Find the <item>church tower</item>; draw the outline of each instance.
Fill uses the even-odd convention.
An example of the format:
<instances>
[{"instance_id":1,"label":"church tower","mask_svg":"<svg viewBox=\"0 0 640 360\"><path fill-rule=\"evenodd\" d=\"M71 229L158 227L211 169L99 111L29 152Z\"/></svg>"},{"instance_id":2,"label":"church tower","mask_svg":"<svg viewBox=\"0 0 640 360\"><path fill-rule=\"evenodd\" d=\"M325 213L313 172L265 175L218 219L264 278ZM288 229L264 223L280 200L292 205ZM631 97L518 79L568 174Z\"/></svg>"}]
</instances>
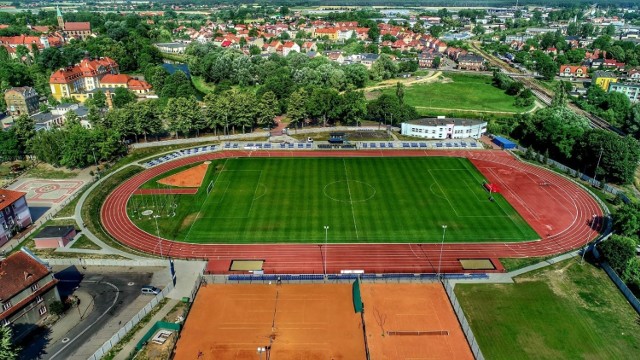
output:
<instances>
[{"instance_id":1,"label":"church tower","mask_svg":"<svg viewBox=\"0 0 640 360\"><path fill-rule=\"evenodd\" d=\"M58 25L60 29L60 30L64 30L65 26L64 25L64 20L61 12L59 8L59 6L57 6L57 19Z\"/></svg>"}]
</instances>

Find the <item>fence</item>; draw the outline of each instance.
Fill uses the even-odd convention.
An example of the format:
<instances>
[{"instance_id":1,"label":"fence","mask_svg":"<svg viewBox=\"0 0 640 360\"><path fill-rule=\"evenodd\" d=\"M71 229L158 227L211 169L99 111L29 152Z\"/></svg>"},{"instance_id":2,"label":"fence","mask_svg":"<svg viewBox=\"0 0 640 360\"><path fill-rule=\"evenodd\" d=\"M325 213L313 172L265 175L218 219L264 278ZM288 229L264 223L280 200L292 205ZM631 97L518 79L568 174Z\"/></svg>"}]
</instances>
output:
<instances>
[{"instance_id":1,"label":"fence","mask_svg":"<svg viewBox=\"0 0 640 360\"><path fill-rule=\"evenodd\" d=\"M152 309L175 287L171 281L163 290L162 292L157 295L127 323L115 334L108 340L92 355L87 360L99 360L108 352L120 341L148 314L152 311Z\"/></svg>"},{"instance_id":2,"label":"fence","mask_svg":"<svg viewBox=\"0 0 640 360\"><path fill-rule=\"evenodd\" d=\"M459 303L453 289L448 280L445 279L443 282L445 290L447 294L467 340L475 359L480 360L484 360L484 357L477 342L469 324Z\"/></svg>"},{"instance_id":3,"label":"fence","mask_svg":"<svg viewBox=\"0 0 640 360\"><path fill-rule=\"evenodd\" d=\"M629 202L629 200L625 194L620 190L607 184L592 178L583 173L582 173L556 161L551 159L546 159L546 165L549 165L561 170L568 175L582 180L597 188L599 188L606 192L616 196L620 196L625 203ZM518 145L518 150L525 154L527 149ZM532 152L534 156L539 159L544 155L534 152Z\"/></svg>"},{"instance_id":4,"label":"fence","mask_svg":"<svg viewBox=\"0 0 640 360\"><path fill-rule=\"evenodd\" d=\"M71 266L75 265L82 266L108 266L131 267L137 267L141 266L146 267L164 267L169 266L169 262L167 260L155 259L122 260L112 259L84 259L80 257L76 258L45 259L42 259L51 266Z\"/></svg>"},{"instance_id":5,"label":"fence","mask_svg":"<svg viewBox=\"0 0 640 360\"><path fill-rule=\"evenodd\" d=\"M603 261L601 262L601 266L610 278L615 284L625 297L637 313L640 315L640 301L620 278L617 274L611 267L608 263ZM596 259L600 259L600 254L596 246L594 246L592 251ZM603 238L602 241L607 239Z\"/></svg>"}]
</instances>

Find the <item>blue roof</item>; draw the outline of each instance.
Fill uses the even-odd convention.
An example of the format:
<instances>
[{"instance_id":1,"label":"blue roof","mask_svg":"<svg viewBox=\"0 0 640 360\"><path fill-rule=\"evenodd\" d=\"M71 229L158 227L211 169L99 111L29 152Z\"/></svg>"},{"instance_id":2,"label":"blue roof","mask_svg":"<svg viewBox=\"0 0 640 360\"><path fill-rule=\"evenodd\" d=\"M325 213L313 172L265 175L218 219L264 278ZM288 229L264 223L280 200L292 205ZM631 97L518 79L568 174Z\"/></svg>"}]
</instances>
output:
<instances>
[{"instance_id":1,"label":"blue roof","mask_svg":"<svg viewBox=\"0 0 640 360\"><path fill-rule=\"evenodd\" d=\"M505 148L515 148L517 145L513 142L505 138L499 136L496 136L493 138L493 142Z\"/></svg>"}]
</instances>

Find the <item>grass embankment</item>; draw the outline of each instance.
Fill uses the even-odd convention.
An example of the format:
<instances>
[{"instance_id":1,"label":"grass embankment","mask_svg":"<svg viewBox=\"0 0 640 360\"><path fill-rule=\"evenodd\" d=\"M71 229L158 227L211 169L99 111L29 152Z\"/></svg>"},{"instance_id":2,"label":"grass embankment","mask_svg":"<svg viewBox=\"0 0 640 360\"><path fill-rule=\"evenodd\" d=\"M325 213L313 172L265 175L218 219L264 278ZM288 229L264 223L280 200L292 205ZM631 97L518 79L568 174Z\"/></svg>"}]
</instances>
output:
<instances>
[{"instance_id":1,"label":"grass embankment","mask_svg":"<svg viewBox=\"0 0 640 360\"><path fill-rule=\"evenodd\" d=\"M602 270L588 263L580 264L578 259L572 259L515 278L516 284L457 284L455 290L485 357L491 359L636 359L640 349L640 333L638 329L638 316L608 277Z\"/></svg>"},{"instance_id":2,"label":"grass embankment","mask_svg":"<svg viewBox=\"0 0 640 360\"><path fill-rule=\"evenodd\" d=\"M99 250L102 248L90 240L85 235L81 235L73 244L70 248L79 249Z\"/></svg>"},{"instance_id":3,"label":"grass embankment","mask_svg":"<svg viewBox=\"0 0 640 360\"><path fill-rule=\"evenodd\" d=\"M438 242L442 235L441 224L448 224L446 242L524 241L539 237L501 195L494 195L495 201L491 202L481 184L485 179L467 159L442 157L421 158L333 158L311 159L292 158L282 159L224 159L213 161L197 195L137 195L129 203L129 215L137 225L149 233L156 234L156 221L162 237L196 243L325 242L324 224L330 226L328 241L333 243L350 242L368 243L391 242ZM153 210L160 218L140 215L144 210ZM212 181L214 185L210 194L205 191Z\"/></svg>"},{"instance_id":4,"label":"grass embankment","mask_svg":"<svg viewBox=\"0 0 640 360\"><path fill-rule=\"evenodd\" d=\"M532 107L522 108L514 106L515 97L507 95L504 91L493 86L491 76L461 74L449 73L441 77L440 81L429 83L411 85L405 88L404 102L417 108L420 113L426 115L432 112L437 113L442 112L454 114L463 117L469 117L476 112L487 116L494 112L516 113L525 112ZM395 95L396 88L382 89L384 94Z\"/></svg>"}]
</instances>

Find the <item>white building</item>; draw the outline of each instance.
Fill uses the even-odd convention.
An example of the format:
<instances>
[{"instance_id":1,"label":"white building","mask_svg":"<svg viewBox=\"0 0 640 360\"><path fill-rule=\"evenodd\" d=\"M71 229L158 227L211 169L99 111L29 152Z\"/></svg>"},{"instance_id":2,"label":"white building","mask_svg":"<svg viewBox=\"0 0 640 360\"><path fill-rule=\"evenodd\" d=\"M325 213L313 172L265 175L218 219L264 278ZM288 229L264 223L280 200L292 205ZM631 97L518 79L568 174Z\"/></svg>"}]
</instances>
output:
<instances>
[{"instance_id":1,"label":"white building","mask_svg":"<svg viewBox=\"0 0 640 360\"><path fill-rule=\"evenodd\" d=\"M612 91L620 92L624 94L628 97L630 101L635 103L640 101L640 84L636 83L624 83L612 82L609 86L608 92L614 92Z\"/></svg>"},{"instance_id":2,"label":"white building","mask_svg":"<svg viewBox=\"0 0 640 360\"><path fill-rule=\"evenodd\" d=\"M425 118L402 123L401 128L401 134L407 136L411 136L432 139L455 139L472 138L476 139L486 132L487 122L478 120L438 117L440 118Z\"/></svg>"}]
</instances>

